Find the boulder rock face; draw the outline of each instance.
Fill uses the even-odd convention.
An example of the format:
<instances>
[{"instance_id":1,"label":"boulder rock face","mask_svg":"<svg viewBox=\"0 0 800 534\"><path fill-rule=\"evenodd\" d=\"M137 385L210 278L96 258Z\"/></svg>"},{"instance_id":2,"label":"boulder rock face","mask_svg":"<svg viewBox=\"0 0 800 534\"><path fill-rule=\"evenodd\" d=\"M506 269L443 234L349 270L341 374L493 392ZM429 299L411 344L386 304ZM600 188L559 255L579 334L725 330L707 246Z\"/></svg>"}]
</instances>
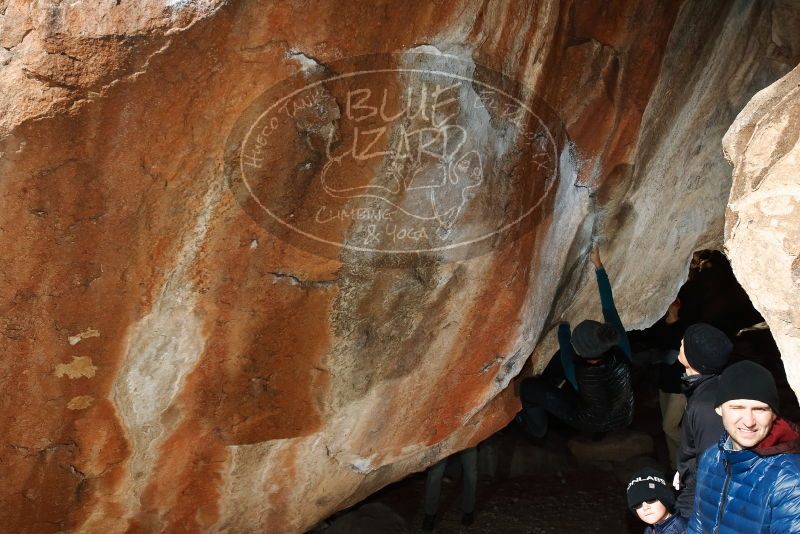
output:
<instances>
[{"instance_id":1,"label":"boulder rock face","mask_svg":"<svg viewBox=\"0 0 800 534\"><path fill-rule=\"evenodd\" d=\"M767 321L782 355L788 380L796 392L800 390L800 304L800 68L796 68L780 80L757 94L738 116L723 139L725 153L734 168L725 229L725 246L735 272L757 308Z\"/></svg>"},{"instance_id":2,"label":"boulder rock face","mask_svg":"<svg viewBox=\"0 0 800 534\"><path fill-rule=\"evenodd\" d=\"M1 455L0 523L13 532L300 532L393 481L477 442L506 424L520 408L512 386L529 355L540 369L553 352L555 322L601 315L585 253L593 241L601 242L624 322L634 328L657 318L676 294L694 249L721 243L731 173L721 151L721 137L753 94L792 70L800 58L799 8L791 1L686 2L628 1L609 3L471 1L397 2L164 0L36 3L0 0L0 334ZM731 226L729 243L737 272L748 273L736 242L751 235L785 252L786 270L757 303L771 320L797 323L781 284L798 276L791 200L758 201L790 179L792 115L770 115L791 105L774 96L751 114L777 123L754 130L779 137L786 157L744 139L733 152L741 182L730 214L761 208L787 237L779 243L753 226ZM750 151L768 173L749 165Z\"/></svg>"}]
</instances>

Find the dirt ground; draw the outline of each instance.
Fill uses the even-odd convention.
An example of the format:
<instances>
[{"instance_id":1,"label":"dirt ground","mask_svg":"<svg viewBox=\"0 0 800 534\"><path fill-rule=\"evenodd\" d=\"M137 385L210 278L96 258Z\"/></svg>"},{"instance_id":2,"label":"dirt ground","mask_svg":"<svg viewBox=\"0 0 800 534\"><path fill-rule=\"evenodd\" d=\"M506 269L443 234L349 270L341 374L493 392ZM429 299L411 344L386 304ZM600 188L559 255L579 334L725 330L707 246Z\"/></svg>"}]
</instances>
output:
<instances>
[{"instance_id":1,"label":"dirt ground","mask_svg":"<svg viewBox=\"0 0 800 534\"><path fill-rule=\"evenodd\" d=\"M474 524L468 528L461 525L461 487L458 481L444 482L435 532L445 534L467 533L474 534L565 534L576 533L621 534L642 532L644 524L635 519L627 509L623 490L612 472L593 470L549 475L542 475L491 482L479 482ZM424 475L416 475L398 484L389 487L370 498L369 502L381 502L388 505L404 519L412 532L419 531L422 521L421 501L425 483Z\"/></svg>"}]
</instances>

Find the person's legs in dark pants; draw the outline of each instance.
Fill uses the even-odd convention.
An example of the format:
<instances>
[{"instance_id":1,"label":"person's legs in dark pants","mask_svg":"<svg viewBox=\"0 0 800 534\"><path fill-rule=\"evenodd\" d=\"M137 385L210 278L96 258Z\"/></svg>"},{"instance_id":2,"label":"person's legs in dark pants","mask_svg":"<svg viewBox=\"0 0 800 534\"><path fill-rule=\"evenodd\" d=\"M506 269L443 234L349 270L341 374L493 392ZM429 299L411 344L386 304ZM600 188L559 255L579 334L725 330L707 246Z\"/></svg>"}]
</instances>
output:
<instances>
[{"instance_id":1,"label":"person's legs in dark pants","mask_svg":"<svg viewBox=\"0 0 800 534\"><path fill-rule=\"evenodd\" d=\"M428 470L426 480L424 508L425 513L429 515L435 515L438 508L438 503L441 491L441 485L447 462L447 458L440 461Z\"/></svg>"},{"instance_id":2,"label":"person's legs in dark pants","mask_svg":"<svg viewBox=\"0 0 800 534\"><path fill-rule=\"evenodd\" d=\"M550 360L549 362L540 376L552 385L559 386L566 380L566 376L561 357L560 351L557 351Z\"/></svg>"},{"instance_id":3,"label":"person's legs in dark pants","mask_svg":"<svg viewBox=\"0 0 800 534\"><path fill-rule=\"evenodd\" d=\"M447 462L447 458L441 459L441 461L429 468L426 478L424 502L423 506L424 510L423 529L427 531L433 529L436 514L441 491L441 485Z\"/></svg>"},{"instance_id":4,"label":"person's legs in dark pants","mask_svg":"<svg viewBox=\"0 0 800 534\"><path fill-rule=\"evenodd\" d=\"M473 447L461 451L460 457L462 468L463 487L462 518L462 524L467 525L473 524L474 516L474 510L476 498L477 482L477 447Z\"/></svg>"},{"instance_id":5,"label":"person's legs in dark pants","mask_svg":"<svg viewBox=\"0 0 800 534\"><path fill-rule=\"evenodd\" d=\"M520 396L523 407L520 417L524 429L533 437L540 438L547 433L547 412L560 419L565 420L573 413L576 407L576 394L571 387L558 388L540 377L533 377L523 380L520 386Z\"/></svg>"},{"instance_id":6,"label":"person's legs in dark pants","mask_svg":"<svg viewBox=\"0 0 800 534\"><path fill-rule=\"evenodd\" d=\"M462 523L466 525L473 523L477 484L477 447L472 447L458 453L462 469L463 496L462 505ZM427 473L426 480L424 502L424 508L423 531L433 530L441 492L442 481L447 463L447 457L430 468Z\"/></svg>"}]
</instances>

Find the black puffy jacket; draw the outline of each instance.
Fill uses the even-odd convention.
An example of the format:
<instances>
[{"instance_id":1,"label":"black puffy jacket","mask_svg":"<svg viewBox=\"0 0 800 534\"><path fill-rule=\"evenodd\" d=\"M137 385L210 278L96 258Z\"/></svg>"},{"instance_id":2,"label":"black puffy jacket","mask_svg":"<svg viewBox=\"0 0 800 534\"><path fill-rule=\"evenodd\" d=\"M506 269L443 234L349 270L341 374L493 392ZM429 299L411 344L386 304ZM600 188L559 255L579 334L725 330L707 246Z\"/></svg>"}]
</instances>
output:
<instances>
[{"instance_id":1,"label":"black puffy jacket","mask_svg":"<svg viewBox=\"0 0 800 534\"><path fill-rule=\"evenodd\" d=\"M707 449L717 443L720 435L724 430L720 416L715 411L716 394L719 382L719 375L693 375L684 377L684 392L687 397L687 405L681 424L681 442L678 451L677 466L680 479L680 493L677 500L676 507L680 514L687 519L692 516L694 505L697 465L698 458Z\"/></svg>"},{"instance_id":2,"label":"black puffy jacket","mask_svg":"<svg viewBox=\"0 0 800 534\"><path fill-rule=\"evenodd\" d=\"M604 355L602 363L592 364L582 361L576 364L575 372L579 387L578 391L579 401L578 410L566 422L576 428L590 432L606 432L626 428L632 422L634 405L629 362L620 349L615 347Z\"/></svg>"}]
</instances>

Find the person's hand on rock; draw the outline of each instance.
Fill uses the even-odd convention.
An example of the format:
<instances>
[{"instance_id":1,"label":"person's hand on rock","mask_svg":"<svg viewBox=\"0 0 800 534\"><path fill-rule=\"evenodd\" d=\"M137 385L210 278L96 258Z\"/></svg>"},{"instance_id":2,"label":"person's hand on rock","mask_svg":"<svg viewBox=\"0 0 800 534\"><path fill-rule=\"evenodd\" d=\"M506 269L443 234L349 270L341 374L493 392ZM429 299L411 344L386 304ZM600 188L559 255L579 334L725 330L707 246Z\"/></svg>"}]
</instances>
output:
<instances>
[{"instance_id":1,"label":"person's hand on rock","mask_svg":"<svg viewBox=\"0 0 800 534\"><path fill-rule=\"evenodd\" d=\"M679 310L681 306L681 301L677 298L669 305L665 318L666 324L671 325L675 323L680 319L679 314Z\"/></svg>"},{"instance_id":2,"label":"person's hand on rock","mask_svg":"<svg viewBox=\"0 0 800 534\"><path fill-rule=\"evenodd\" d=\"M603 265L600 256L600 251L598 245L593 245L590 255L591 260L597 270L603 267Z\"/></svg>"}]
</instances>

